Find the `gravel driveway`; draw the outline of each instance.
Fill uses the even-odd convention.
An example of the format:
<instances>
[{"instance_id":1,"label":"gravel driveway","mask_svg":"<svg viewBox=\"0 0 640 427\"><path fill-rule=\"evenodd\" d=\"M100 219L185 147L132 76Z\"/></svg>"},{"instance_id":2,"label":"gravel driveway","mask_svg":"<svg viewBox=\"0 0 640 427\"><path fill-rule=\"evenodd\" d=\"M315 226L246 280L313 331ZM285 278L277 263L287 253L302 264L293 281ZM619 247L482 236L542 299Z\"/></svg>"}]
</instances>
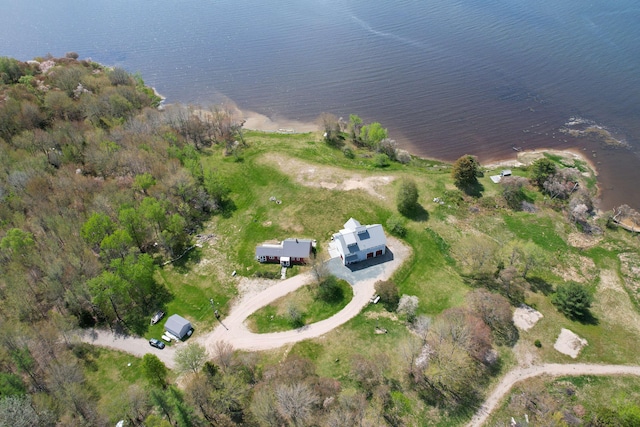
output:
<instances>
[{"instance_id":1,"label":"gravel driveway","mask_svg":"<svg viewBox=\"0 0 640 427\"><path fill-rule=\"evenodd\" d=\"M387 280L405 260L410 254L410 249L395 238L389 237L387 244L387 256L361 263L350 269L342 265L339 259L333 259L328 262L328 267L332 274L349 282L353 288L353 298L341 311L329 318L296 330L265 334L258 334L250 332L244 323L249 315L279 298L311 282L312 278L311 273L301 274L280 282L249 298L240 300L213 331L203 335L191 337L191 341L198 342L206 347L210 354L214 354L215 342L225 341L237 349L257 351L277 348L284 345L320 336L345 323L359 313L369 302L374 293L374 283L379 280ZM151 347L146 339L115 334L110 331L93 329L78 332L78 338L85 342L126 352L140 357L148 353L154 354L170 368L175 367L174 356L177 348L184 344L178 343L161 350Z\"/></svg>"}]
</instances>

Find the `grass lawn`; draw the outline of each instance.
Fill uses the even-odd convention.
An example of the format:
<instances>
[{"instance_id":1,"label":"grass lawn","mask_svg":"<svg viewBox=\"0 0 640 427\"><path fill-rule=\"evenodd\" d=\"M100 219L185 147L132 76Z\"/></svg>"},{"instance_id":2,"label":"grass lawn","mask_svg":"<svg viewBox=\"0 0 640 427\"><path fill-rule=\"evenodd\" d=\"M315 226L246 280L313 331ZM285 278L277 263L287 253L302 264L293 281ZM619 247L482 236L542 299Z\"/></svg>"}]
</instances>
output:
<instances>
[{"instance_id":1,"label":"grass lawn","mask_svg":"<svg viewBox=\"0 0 640 427\"><path fill-rule=\"evenodd\" d=\"M91 351L83 359L85 370L86 380L90 387L98 391L101 397L99 403L98 408L101 413L106 415L113 424L123 418L126 410L127 395L130 387L135 384L142 385L146 384L141 370L142 360L132 355L108 349L96 347L91 347Z\"/></svg>"},{"instance_id":2,"label":"grass lawn","mask_svg":"<svg viewBox=\"0 0 640 427\"><path fill-rule=\"evenodd\" d=\"M329 318L344 308L353 297L353 291L351 285L342 279L337 281L342 296L330 302L323 301L317 298L317 285L307 285L277 300L248 317L248 327L252 332L261 333L277 332L294 329ZM292 319L289 309L294 309L299 314L300 318Z\"/></svg>"}]
</instances>

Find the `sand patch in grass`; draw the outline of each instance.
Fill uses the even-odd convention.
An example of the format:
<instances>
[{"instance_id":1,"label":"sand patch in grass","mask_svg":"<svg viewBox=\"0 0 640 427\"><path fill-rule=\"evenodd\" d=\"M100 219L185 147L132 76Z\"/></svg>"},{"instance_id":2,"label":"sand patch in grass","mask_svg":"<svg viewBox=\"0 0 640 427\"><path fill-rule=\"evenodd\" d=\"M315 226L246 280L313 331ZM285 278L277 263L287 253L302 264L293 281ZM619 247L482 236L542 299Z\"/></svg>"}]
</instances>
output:
<instances>
[{"instance_id":1,"label":"sand patch in grass","mask_svg":"<svg viewBox=\"0 0 640 427\"><path fill-rule=\"evenodd\" d=\"M519 307L514 310L513 319L515 326L522 330L527 331L531 329L543 316L540 312L525 304L521 304Z\"/></svg>"},{"instance_id":2,"label":"sand patch in grass","mask_svg":"<svg viewBox=\"0 0 640 427\"><path fill-rule=\"evenodd\" d=\"M561 353L569 356L575 359L579 354L582 348L588 344L587 340L580 337L576 334L568 329L562 328L560 334L557 339L554 345L554 349Z\"/></svg>"}]
</instances>

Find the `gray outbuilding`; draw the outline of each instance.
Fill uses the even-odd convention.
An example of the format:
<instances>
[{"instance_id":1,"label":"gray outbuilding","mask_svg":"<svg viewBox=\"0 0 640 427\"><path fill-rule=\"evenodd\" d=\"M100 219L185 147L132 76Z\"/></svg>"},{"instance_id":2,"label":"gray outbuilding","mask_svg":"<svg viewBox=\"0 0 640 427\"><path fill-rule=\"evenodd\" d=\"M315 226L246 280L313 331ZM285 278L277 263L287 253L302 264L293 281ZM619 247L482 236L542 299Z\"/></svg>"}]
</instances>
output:
<instances>
[{"instance_id":1,"label":"gray outbuilding","mask_svg":"<svg viewBox=\"0 0 640 427\"><path fill-rule=\"evenodd\" d=\"M176 337L181 340L187 336L191 335L192 328L191 324L188 320L177 314L174 314L168 318L164 326L165 330Z\"/></svg>"}]
</instances>

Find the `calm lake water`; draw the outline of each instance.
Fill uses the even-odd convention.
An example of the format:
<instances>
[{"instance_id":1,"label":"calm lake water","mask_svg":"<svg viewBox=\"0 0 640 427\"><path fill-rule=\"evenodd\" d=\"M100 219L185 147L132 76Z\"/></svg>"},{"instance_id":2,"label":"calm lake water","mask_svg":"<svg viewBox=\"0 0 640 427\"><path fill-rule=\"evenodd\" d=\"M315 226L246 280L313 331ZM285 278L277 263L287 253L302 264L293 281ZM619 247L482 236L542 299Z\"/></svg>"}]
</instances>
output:
<instances>
[{"instance_id":1,"label":"calm lake water","mask_svg":"<svg viewBox=\"0 0 640 427\"><path fill-rule=\"evenodd\" d=\"M312 121L323 111L347 118L350 113L358 114L366 121L378 121L388 128L390 136L414 153L450 161L464 154L475 154L483 161L515 157L514 147L525 149L544 148L577 148L598 166L603 194L602 209L625 203L640 209L640 4L635 0L415 0L375 1L355 0L242 1L221 0L169 0L154 2L147 0L60 0L0 0L0 55L26 60L49 53L57 57L74 50L85 58L139 72L171 102L208 104L231 100L239 107L272 117ZM561 132L572 117L605 128L613 137L629 146L615 148L586 137L573 137Z\"/></svg>"}]
</instances>

